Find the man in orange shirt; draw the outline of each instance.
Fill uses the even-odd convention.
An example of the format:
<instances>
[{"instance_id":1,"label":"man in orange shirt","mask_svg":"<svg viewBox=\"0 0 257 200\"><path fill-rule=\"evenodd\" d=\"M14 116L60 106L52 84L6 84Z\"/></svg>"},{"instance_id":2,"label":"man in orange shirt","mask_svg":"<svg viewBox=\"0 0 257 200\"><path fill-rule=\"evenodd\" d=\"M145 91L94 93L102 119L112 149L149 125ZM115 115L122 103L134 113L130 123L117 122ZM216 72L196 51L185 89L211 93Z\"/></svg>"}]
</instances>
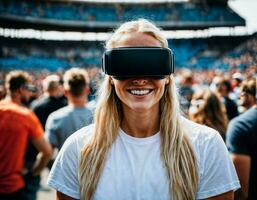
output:
<instances>
[{"instance_id":1,"label":"man in orange shirt","mask_svg":"<svg viewBox=\"0 0 257 200\"><path fill-rule=\"evenodd\" d=\"M25 200L23 192L24 182L22 176L25 173L29 173L24 171L24 157L26 150L28 141L31 140L33 144L37 149L39 151L38 160L30 173L34 175L38 175L48 162L52 154L52 149L48 142L44 139L42 126L34 113L27 108L23 106L29 100L31 93L29 89L29 83L31 79L28 73L21 71L11 71L6 77L5 85L7 92L7 96L4 100L0 102L0 200L6 199L11 200Z\"/></svg>"}]
</instances>

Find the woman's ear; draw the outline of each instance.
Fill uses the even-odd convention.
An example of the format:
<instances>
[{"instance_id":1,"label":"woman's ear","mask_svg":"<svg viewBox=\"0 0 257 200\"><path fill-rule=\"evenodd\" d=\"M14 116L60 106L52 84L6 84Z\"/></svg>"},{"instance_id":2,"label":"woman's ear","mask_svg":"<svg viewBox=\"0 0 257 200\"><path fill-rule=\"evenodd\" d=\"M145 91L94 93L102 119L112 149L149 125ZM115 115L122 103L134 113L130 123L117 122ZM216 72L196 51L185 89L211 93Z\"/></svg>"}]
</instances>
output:
<instances>
[{"instance_id":1,"label":"woman's ear","mask_svg":"<svg viewBox=\"0 0 257 200\"><path fill-rule=\"evenodd\" d=\"M114 85L113 78L111 77L109 77L109 81L111 85Z\"/></svg>"},{"instance_id":2,"label":"woman's ear","mask_svg":"<svg viewBox=\"0 0 257 200\"><path fill-rule=\"evenodd\" d=\"M165 79L165 85L169 84L170 80L169 76L168 78L167 76Z\"/></svg>"}]
</instances>

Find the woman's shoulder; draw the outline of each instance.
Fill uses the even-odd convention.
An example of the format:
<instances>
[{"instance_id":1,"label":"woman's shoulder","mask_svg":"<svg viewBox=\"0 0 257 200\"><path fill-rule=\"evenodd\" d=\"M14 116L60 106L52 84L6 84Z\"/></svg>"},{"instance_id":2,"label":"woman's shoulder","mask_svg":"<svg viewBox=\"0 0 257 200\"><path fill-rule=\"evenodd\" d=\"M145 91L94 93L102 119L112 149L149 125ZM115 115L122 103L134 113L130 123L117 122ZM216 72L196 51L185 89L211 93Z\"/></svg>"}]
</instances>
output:
<instances>
[{"instance_id":1,"label":"woman's shoulder","mask_svg":"<svg viewBox=\"0 0 257 200\"><path fill-rule=\"evenodd\" d=\"M193 143L205 143L206 145L206 142L213 140L213 138L219 137L220 135L217 130L216 130L205 125L202 125L194 122L183 117L182 120L182 126L184 129L185 133Z\"/></svg>"}]
</instances>

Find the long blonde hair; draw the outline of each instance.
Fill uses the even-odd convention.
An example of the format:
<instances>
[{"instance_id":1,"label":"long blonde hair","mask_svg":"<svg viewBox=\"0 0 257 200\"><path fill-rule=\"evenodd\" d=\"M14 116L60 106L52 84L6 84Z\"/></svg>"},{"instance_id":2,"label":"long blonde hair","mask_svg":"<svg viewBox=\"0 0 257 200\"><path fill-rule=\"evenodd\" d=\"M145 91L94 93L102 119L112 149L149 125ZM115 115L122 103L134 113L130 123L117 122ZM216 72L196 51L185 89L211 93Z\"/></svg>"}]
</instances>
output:
<instances>
[{"instance_id":1,"label":"long blonde hair","mask_svg":"<svg viewBox=\"0 0 257 200\"><path fill-rule=\"evenodd\" d=\"M169 181L170 197L176 200L191 200L195 199L198 186L198 176L197 163L193 148L183 130L181 123L181 119L176 87L172 76L170 76L169 84L166 86L164 94L160 102L160 114L161 152L161 156L166 169L166 174ZM84 146L81 153L80 171L79 175L81 200L91 200L95 191L105 163L109 149L116 139L123 115L121 107L121 103L109 81L109 77L107 76L102 85L95 114L95 127L92 140ZM140 20L128 22L122 25L114 34L107 43L107 49L114 48L119 40L120 34L138 32L146 33L151 35L159 41L163 47L168 47L167 41L161 34L160 30L147 20L141 19Z\"/></svg>"}]
</instances>

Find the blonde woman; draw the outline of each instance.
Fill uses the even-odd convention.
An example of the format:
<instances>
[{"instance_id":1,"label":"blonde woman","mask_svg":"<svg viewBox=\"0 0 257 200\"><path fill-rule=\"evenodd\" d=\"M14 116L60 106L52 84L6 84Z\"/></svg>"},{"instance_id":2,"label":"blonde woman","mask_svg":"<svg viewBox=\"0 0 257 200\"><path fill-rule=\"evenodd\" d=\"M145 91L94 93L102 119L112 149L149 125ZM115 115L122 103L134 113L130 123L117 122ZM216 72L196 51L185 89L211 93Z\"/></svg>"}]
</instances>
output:
<instances>
[{"instance_id":1,"label":"blonde woman","mask_svg":"<svg viewBox=\"0 0 257 200\"><path fill-rule=\"evenodd\" d=\"M115 69L131 76L118 77L106 75L105 79L99 92L99 97L95 115L95 124L86 127L73 134L65 143L59 154L49 175L48 184L57 190L57 200L71 200L75 199L88 200L127 200L156 199L191 200L197 199L228 200L233 199L233 191L240 186L232 163L220 135L212 129L191 122L181 117L179 108L179 104L174 83L173 75L159 76L147 76L131 75L134 71ZM153 24L146 20L142 19L125 23L117 30L106 44L107 50L113 51L117 48L119 53L125 47L143 47L143 54L136 69L141 74L143 73L140 67L150 60L155 62L158 58L144 52L144 48L155 49L167 52L168 42L161 34L160 30ZM126 62L122 61L121 69L128 63L134 63L133 59L122 53ZM155 71L162 70L162 66L156 66ZM128 54L131 52L125 48ZM137 54L133 55L138 59Z\"/></svg>"}]
</instances>

